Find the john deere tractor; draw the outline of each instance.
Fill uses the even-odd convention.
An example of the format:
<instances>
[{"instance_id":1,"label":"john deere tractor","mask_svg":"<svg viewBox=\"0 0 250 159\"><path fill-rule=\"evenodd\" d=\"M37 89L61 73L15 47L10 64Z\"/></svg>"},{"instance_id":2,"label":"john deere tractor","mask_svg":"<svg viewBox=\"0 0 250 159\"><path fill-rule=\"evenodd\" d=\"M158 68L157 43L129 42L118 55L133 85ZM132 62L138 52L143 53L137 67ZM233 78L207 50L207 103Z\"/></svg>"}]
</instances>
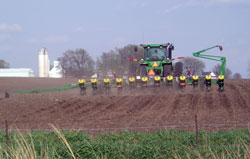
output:
<instances>
[{"instance_id":1,"label":"john deere tractor","mask_svg":"<svg viewBox=\"0 0 250 159\"><path fill-rule=\"evenodd\" d=\"M172 44L169 43L165 44L147 44L141 45L144 49L144 58L138 61L141 67L141 76L158 76L165 77L169 75L172 75L178 77L182 75L183 69L183 64L180 62L175 63L175 67L173 70L173 60L182 59L184 58L182 57L172 58L172 51L174 50L174 46Z\"/></svg>"}]
</instances>

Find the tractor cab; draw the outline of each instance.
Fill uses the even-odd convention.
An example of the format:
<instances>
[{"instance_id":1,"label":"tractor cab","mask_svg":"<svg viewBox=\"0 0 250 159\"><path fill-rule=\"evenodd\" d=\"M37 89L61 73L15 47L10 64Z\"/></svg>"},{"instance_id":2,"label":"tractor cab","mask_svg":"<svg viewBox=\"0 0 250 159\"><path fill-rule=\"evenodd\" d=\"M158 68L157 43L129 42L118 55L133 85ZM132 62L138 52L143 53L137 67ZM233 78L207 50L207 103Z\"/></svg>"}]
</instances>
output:
<instances>
[{"instance_id":1,"label":"tractor cab","mask_svg":"<svg viewBox=\"0 0 250 159\"><path fill-rule=\"evenodd\" d=\"M146 48L145 51L144 55L144 59L148 61L161 61L167 59L166 54L166 48Z\"/></svg>"},{"instance_id":2,"label":"tractor cab","mask_svg":"<svg viewBox=\"0 0 250 159\"><path fill-rule=\"evenodd\" d=\"M172 55L172 51L174 48L175 47L171 44L167 43L168 44L154 44L142 45L144 49L144 60L149 61L162 61L167 59L171 59Z\"/></svg>"}]
</instances>

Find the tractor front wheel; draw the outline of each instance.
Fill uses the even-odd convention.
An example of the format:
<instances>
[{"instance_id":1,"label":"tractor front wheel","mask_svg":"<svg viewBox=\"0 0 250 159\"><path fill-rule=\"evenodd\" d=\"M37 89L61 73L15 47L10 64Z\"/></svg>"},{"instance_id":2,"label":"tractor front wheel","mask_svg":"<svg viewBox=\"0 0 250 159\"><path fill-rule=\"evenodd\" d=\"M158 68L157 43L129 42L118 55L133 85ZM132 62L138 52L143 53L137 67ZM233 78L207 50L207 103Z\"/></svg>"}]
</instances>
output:
<instances>
[{"instance_id":1,"label":"tractor front wheel","mask_svg":"<svg viewBox=\"0 0 250 159\"><path fill-rule=\"evenodd\" d=\"M172 65L166 64L164 65L163 66L163 76L166 77L172 73Z\"/></svg>"}]
</instances>

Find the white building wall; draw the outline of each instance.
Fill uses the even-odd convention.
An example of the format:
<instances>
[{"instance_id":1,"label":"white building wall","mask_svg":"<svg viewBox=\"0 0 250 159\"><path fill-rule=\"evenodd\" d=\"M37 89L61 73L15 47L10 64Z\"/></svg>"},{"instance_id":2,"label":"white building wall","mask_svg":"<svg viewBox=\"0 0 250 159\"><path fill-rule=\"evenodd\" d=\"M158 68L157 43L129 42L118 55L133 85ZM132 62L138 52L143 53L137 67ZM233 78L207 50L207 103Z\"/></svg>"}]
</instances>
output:
<instances>
[{"instance_id":1,"label":"white building wall","mask_svg":"<svg viewBox=\"0 0 250 159\"><path fill-rule=\"evenodd\" d=\"M17 68L15 69L0 69L0 77L34 77L34 73L32 69L28 68Z\"/></svg>"},{"instance_id":2,"label":"white building wall","mask_svg":"<svg viewBox=\"0 0 250 159\"><path fill-rule=\"evenodd\" d=\"M39 52L38 58L39 64L39 77L49 77L50 63L47 49L46 48L42 48Z\"/></svg>"}]
</instances>

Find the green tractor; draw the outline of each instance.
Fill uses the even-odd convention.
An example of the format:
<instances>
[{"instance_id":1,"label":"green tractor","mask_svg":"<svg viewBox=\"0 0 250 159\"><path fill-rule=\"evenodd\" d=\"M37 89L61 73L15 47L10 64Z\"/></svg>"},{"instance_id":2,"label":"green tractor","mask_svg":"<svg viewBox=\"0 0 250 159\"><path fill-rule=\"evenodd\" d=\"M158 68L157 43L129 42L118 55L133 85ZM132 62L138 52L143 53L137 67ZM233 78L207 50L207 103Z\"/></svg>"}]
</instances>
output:
<instances>
[{"instance_id":1,"label":"green tractor","mask_svg":"<svg viewBox=\"0 0 250 159\"><path fill-rule=\"evenodd\" d=\"M158 76L165 77L169 75L174 75L172 76L178 77L182 75L183 71L183 64L180 62L175 63L175 68L173 68L173 60L183 59L185 57L182 57L172 58L172 51L174 50L174 46L172 44L168 43L166 44L145 44L141 45L144 49L144 58L140 60L139 60L141 76Z\"/></svg>"}]
</instances>

